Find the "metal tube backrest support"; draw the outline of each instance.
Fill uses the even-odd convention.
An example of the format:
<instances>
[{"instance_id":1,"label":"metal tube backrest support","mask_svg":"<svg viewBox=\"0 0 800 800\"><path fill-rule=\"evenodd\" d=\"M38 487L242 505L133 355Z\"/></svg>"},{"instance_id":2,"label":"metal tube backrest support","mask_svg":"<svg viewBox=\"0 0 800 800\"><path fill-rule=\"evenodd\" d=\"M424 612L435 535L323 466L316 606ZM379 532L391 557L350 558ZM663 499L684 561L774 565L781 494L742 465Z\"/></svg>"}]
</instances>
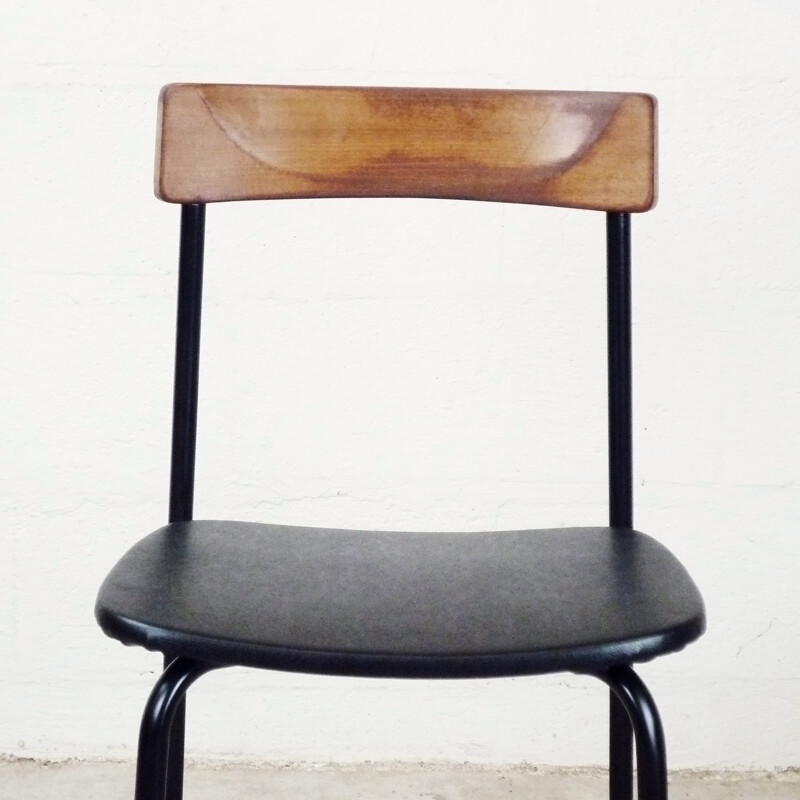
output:
<instances>
[{"instance_id":1,"label":"metal tube backrest support","mask_svg":"<svg viewBox=\"0 0 800 800\"><path fill-rule=\"evenodd\" d=\"M176 339L171 466L169 522L191 521L193 512L200 336L205 220L205 204L188 204L182 206L179 267L178 305Z\"/></svg>"},{"instance_id":2,"label":"metal tube backrest support","mask_svg":"<svg viewBox=\"0 0 800 800\"><path fill-rule=\"evenodd\" d=\"M194 485L203 266L205 219L205 204L182 205L173 418L169 522L192 520ZM611 212L607 214L607 275L609 478L609 524L613 527L632 527L632 435L630 214Z\"/></svg>"},{"instance_id":3,"label":"metal tube backrest support","mask_svg":"<svg viewBox=\"0 0 800 800\"><path fill-rule=\"evenodd\" d=\"M195 462L205 216L205 204L182 205L173 422L169 522L192 520ZM607 214L607 276L608 380L609 524L613 527L632 527L632 436L630 214L611 212Z\"/></svg>"},{"instance_id":4,"label":"metal tube backrest support","mask_svg":"<svg viewBox=\"0 0 800 800\"><path fill-rule=\"evenodd\" d=\"M631 359L631 270L630 215L626 213L608 213L607 218L608 390L609 448L609 524L613 527L633 528L632 493L632 414Z\"/></svg>"}]
</instances>

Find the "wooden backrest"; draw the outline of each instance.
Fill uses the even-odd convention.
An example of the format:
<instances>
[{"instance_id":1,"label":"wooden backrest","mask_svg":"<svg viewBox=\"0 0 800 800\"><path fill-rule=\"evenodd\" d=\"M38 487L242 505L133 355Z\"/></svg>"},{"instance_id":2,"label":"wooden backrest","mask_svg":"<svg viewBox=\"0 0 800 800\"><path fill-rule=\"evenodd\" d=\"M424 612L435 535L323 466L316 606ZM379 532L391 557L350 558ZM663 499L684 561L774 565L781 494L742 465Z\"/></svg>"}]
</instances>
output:
<instances>
[{"instance_id":1,"label":"wooden backrest","mask_svg":"<svg viewBox=\"0 0 800 800\"><path fill-rule=\"evenodd\" d=\"M516 202L625 212L647 210L655 204L656 102L646 94L591 92L410 89L176 84L165 86L160 97L155 192L163 200L183 204L252 199L338 197L429 197Z\"/></svg>"}]
</instances>

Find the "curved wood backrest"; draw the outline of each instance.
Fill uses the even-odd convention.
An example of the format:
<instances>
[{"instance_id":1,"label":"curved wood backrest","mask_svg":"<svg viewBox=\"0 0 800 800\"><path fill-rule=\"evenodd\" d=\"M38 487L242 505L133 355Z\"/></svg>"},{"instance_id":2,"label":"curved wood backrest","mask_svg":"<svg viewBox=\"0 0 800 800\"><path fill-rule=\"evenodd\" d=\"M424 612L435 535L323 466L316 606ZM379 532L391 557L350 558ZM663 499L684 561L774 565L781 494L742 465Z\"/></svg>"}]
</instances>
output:
<instances>
[{"instance_id":1,"label":"curved wood backrest","mask_svg":"<svg viewBox=\"0 0 800 800\"><path fill-rule=\"evenodd\" d=\"M173 84L163 88L160 99L155 194L165 201L180 203L279 198L354 197L429 197L516 202L615 211L644 211L655 205L656 102L650 95L621 93Z\"/></svg>"}]
</instances>

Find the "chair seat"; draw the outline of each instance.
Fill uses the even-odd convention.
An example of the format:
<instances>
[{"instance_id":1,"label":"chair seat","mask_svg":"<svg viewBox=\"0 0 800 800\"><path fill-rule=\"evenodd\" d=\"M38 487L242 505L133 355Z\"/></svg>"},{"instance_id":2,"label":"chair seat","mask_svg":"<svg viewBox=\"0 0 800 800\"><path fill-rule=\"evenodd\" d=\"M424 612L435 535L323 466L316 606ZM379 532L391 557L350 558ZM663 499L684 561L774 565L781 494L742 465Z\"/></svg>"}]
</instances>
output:
<instances>
[{"instance_id":1,"label":"chair seat","mask_svg":"<svg viewBox=\"0 0 800 800\"><path fill-rule=\"evenodd\" d=\"M125 643L214 663L329 674L406 677L482 677L563 671L596 672L614 664L642 661L683 647L701 634L705 626L702 598L685 569L664 546L634 530L596 527L476 533L371 532L222 521L194 521L167 525L140 541L116 565L100 588L95 614L105 633Z\"/></svg>"}]
</instances>

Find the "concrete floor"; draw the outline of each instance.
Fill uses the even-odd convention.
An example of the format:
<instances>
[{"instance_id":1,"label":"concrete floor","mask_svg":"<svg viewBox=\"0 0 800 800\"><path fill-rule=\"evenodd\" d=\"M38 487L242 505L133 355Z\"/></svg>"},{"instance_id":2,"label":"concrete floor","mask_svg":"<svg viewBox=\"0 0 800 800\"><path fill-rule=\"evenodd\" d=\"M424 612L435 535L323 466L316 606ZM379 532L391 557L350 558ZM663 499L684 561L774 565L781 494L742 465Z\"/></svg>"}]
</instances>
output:
<instances>
[{"instance_id":1,"label":"concrete floor","mask_svg":"<svg viewBox=\"0 0 800 800\"><path fill-rule=\"evenodd\" d=\"M605 777L601 772L447 766L416 767L383 765L336 768L193 766L187 768L186 800L220 800L225 797L240 800L301 800L306 797L318 800L391 800L508 800L510 795L533 800L594 800L605 797ZM73 797L82 800L132 800L134 768L131 764L71 762L46 764L30 761L0 761L0 797L33 800L62 800ZM777 773L675 773L671 780L670 800L800 800L800 772Z\"/></svg>"}]
</instances>

